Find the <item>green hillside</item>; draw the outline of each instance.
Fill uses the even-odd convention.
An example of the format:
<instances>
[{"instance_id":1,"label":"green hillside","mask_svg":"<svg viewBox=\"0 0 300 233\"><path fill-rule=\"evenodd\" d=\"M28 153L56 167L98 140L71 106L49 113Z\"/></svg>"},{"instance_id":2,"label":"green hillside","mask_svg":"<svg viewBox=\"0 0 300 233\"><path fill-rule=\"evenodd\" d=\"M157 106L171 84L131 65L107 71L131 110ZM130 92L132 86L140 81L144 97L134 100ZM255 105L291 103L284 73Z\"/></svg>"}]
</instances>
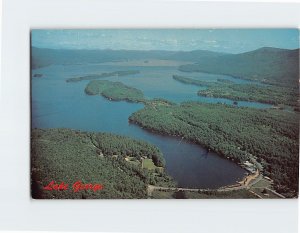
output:
<instances>
[{"instance_id":1,"label":"green hillside","mask_svg":"<svg viewBox=\"0 0 300 233\"><path fill-rule=\"evenodd\" d=\"M299 78L299 49L293 50L281 49L265 47L254 51L238 54L228 54L216 57L208 57L194 64L180 66L179 69L185 72L204 72L229 75L239 78L259 81L264 83L280 85L281 86L290 86L297 87Z\"/></svg>"}]
</instances>

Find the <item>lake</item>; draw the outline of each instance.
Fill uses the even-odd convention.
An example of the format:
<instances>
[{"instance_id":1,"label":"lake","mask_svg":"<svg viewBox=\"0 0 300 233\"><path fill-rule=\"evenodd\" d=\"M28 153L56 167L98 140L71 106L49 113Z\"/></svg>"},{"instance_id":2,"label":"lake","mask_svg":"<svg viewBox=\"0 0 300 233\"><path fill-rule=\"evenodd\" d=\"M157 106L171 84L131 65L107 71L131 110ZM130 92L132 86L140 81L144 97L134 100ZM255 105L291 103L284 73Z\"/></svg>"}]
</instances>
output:
<instances>
[{"instance_id":1,"label":"lake","mask_svg":"<svg viewBox=\"0 0 300 233\"><path fill-rule=\"evenodd\" d=\"M64 81L69 78L92 74L122 70L140 70L139 74L127 76L104 78L113 81L120 81L125 84L142 90L147 98L163 98L178 103L189 100L213 103L221 102L232 105L232 100L217 98L209 98L197 96L198 87L193 85L185 85L173 79L172 74L184 75L202 80L209 79L227 79L235 82L246 83L251 82L233 78L228 76L199 73L195 74L186 74L177 70L176 66L123 66L96 64L79 64L77 65L54 65L33 70L32 74L39 73L43 74L43 78L32 78L32 128L71 128L85 131L108 132L129 136L133 138L144 140L157 146L162 152L166 161L166 170L178 183L179 187L198 188L216 188L234 183L245 176L245 170L234 163L217 155L213 152L208 152L205 148L174 137L164 136L152 133L128 122L128 117L134 112L144 107L142 104L110 101L100 96L89 96L84 93L84 88L89 81L84 81L73 83L68 83ZM237 105L260 108L267 108L271 105L252 102L239 101Z\"/></svg>"}]
</instances>

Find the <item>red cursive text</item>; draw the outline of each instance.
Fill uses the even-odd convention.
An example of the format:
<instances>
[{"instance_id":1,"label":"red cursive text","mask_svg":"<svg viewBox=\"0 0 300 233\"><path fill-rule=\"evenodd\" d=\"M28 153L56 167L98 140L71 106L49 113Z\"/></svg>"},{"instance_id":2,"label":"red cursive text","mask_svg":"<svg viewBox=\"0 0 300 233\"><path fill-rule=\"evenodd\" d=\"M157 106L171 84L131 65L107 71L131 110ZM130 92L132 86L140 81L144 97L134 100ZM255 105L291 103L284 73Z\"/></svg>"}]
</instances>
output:
<instances>
[{"instance_id":1,"label":"red cursive text","mask_svg":"<svg viewBox=\"0 0 300 233\"><path fill-rule=\"evenodd\" d=\"M68 184L66 184L63 182L59 183L61 184L56 183L53 181L51 181L48 185L44 187L44 190L52 191L53 190L67 190L68 188Z\"/></svg>"},{"instance_id":2,"label":"red cursive text","mask_svg":"<svg viewBox=\"0 0 300 233\"><path fill-rule=\"evenodd\" d=\"M77 192L85 190L91 190L95 192L103 189L103 185L101 184L94 184L90 183L86 184L83 183L79 180L74 183L72 187L74 192ZM51 191L55 190L60 191L68 190L69 186L70 185L63 183L65 182L57 183L55 181L51 181L47 186L43 187L44 190Z\"/></svg>"},{"instance_id":3,"label":"red cursive text","mask_svg":"<svg viewBox=\"0 0 300 233\"><path fill-rule=\"evenodd\" d=\"M100 190L102 190L103 189L103 185L99 184L84 184L80 182L82 181L78 181L73 184L73 188L74 192L77 192L83 190L93 190L94 192Z\"/></svg>"}]
</instances>

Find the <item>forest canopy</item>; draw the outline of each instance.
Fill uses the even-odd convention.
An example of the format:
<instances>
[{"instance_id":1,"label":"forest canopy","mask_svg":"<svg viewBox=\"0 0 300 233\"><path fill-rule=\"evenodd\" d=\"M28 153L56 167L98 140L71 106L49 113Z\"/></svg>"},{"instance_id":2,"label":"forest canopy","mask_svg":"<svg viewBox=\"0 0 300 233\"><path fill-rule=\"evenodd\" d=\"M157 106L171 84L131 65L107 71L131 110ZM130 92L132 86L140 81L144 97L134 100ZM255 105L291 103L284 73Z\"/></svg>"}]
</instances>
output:
<instances>
[{"instance_id":1,"label":"forest canopy","mask_svg":"<svg viewBox=\"0 0 300 233\"><path fill-rule=\"evenodd\" d=\"M282 87L271 85L247 84L238 84L228 80L222 79L218 79L217 82L209 82L177 75L173 75L173 79L174 79L185 84L189 84L196 85L202 87L208 87L198 91L198 95L209 97L221 98L225 98L237 101L245 101L258 102L276 105L282 104L297 107L298 103L299 91L297 87Z\"/></svg>"},{"instance_id":2,"label":"forest canopy","mask_svg":"<svg viewBox=\"0 0 300 233\"><path fill-rule=\"evenodd\" d=\"M125 100L131 102L138 102L143 101L144 97L143 92L135 88L131 87L128 86L120 82L115 82L104 80L93 80L88 83L85 89L85 93L89 95L101 95L111 100Z\"/></svg>"},{"instance_id":3,"label":"forest canopy","mask_svg":"<svg viewBox=\"0 0 300 233\"><path fill-rule=\"evenodd\" d=\"M221 104L207 104L196 102L187 102L180 105L164 105L152 107L148 105L143 109L130 115L130 121L135 123L144 128L163 134L183 137L188 140L204 146L212 150L225 157L231 158L238 162L246 161L250 158L255 158L263 167L264 174L274 179L274 185L276 190L289 196L295 196L298 191L298 165L299 117L298 113L284 111L272 109L264 110L229 106Z\"/></svg>"},{"instance_id":4,"label":"forest canopy","mask_svg":"<svg viewBox=\"0 0 300 233\"><path fill-rule=\"evenodd\" d=\"M98 133L84 132L67 129L33 129L31 136L31 173L32 197L39 199L48 199L57 198L61 199L86 198L100 198L104 199L117 198L147 198L147 185L174 186L175 184L171 177L167 176L163 169L153 170L144 169L137 163L128 162L125 158L129 156L137 162L141 159L141 156L152 159L153 163L159 166L164 166L164 161L161 153L158 148L146 142L118 135L106 133ZM73 192L72 189L61 191L49 191L42 189L52 181L63 182L71 185L79 180L85 183L99 183L104 186L103 190L95 192L91 190L79 192Z\"/></svg>"}]
</instances>

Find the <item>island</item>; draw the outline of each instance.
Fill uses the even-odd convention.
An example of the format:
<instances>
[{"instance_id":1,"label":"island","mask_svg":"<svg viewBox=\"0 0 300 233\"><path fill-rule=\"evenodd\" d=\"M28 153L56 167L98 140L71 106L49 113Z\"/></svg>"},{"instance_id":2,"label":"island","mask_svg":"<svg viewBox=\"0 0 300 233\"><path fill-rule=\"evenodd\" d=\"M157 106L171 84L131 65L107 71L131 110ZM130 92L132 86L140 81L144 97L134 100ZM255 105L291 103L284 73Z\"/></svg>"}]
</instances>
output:
<instances>
[{"instance_id":1,"label":"island","mask_svg":"<svg viewBox=\"0 0 300 233\"><path fill-rule=\"evenodd\" d=\"M95 74L78 77L66 79L66 82L78 82L84 80L93 80L103 78L118 76L117 77L123 76L134 75L140 73L140 71L134 70L127 70L125 71L116 71L107 73Z\"/></svg>"},{"instance_id":2,"label":"island","mask_svg":"<svg viewBox=\"0 0 300 233\"><path fill-rule=\"evenodd\" d=\"M124 100L130 102L142 102L144 101L144 97L143 92L135 88L127 86L124 84L120 82L115 82L104 80L94 80L90 82L89 82L86 87L85 89L85 93L89 95L101 95L110 100L118 101L120 100Z\"/></svg>"}]
</instances>

